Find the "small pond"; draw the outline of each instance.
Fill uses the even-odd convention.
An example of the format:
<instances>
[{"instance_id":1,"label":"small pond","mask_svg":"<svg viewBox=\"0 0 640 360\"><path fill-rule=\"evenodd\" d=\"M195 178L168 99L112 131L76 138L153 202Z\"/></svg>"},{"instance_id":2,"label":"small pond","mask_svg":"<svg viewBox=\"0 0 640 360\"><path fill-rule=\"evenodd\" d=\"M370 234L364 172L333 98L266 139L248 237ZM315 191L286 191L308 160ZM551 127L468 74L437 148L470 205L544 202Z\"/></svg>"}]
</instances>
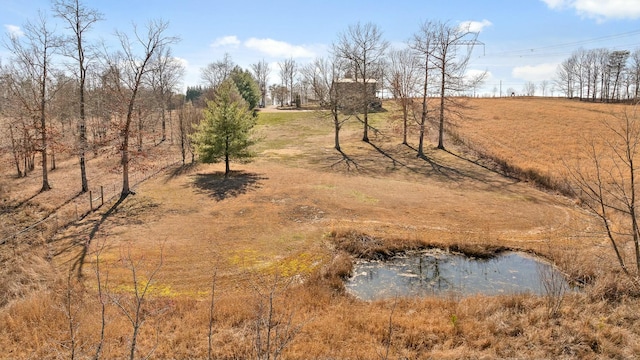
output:
<instances>
[{"instance_id":1,"label":"small pond","mask_svg":"<svg viewBox=\"0 0 640 360\"><path fill-rule=\"evenodd\" d=\"M424 251L403 253L385 260L358 261L354 266L352 277L346 281L347 291L363 300L374 300L388 298L409 296L414 297L452 294L461 296L479 294L491 295L521 293L526 292L543 295L545 293L542 276L548 279L552 276L557 286L569 287L563 276L550 265L526 254L514 252L508 252L489 259L478 259L462 255L433 249Z\"/></svg>"}]
</instances>

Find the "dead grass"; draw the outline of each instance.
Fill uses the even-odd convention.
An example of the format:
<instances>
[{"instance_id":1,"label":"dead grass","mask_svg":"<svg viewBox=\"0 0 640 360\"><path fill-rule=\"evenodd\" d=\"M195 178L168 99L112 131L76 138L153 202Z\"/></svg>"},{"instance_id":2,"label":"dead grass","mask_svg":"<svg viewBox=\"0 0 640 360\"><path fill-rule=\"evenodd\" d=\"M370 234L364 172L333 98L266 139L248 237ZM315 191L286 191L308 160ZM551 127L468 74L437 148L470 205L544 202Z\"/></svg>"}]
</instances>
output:
<instances>
[{"instance_id":1,"label":"dead grass","mask_svg":"<svg viewBox=\"0 0 640 360\"><path fill-rule=\"evenodd\" d=\"M376 114L371 123L380 131L371 133L372 144L361 143L361 123L348 123L341 135L343 153L334 151L331 124L311 112L261 113L257 131L262 138L255 163L231 165L235 175L227 181L220 177L221 165L200 165L186 169L176 169L141 184L134 195L112 208L113 202L62 231L51 241L40 241L36 251L24 249L25 257L18 267L36 272L23 288L0 311L0 347L8 358L56 358L69 356L68 316L62 307L67 289L66 276L74 264L82 263L82 278L75 296L74 318L78 323L78 356L91 357L99 340L100 306L95 275L96 251L100 251L99 263L109 294L132 297L131 272L123 261L128 255L140 261L141 276L154 267L163 252L163 265L151 287L145 310L149 316L140 335L139 357L154 349L153 358L206 358L211 279L216 272L213 350L216 359L255 358L254 340L259 301L257 289L269 289L277 274L291 280L291 285L273 297L274 314L302 328L282 354L288 359L374 359L389 349L391 358L429 359L493 358L631 358L640 352L639 300L610 268L611 255L597 230L597 223L570 199L537 190L530 185L499 174L453 145L447 153L427 147L427 159L415 158L415 145L403 146L397 133L384 121L385 113ZM432 245L483 257L506 248L529 251L546 256L572 277L589 280L584 291L567 295L557 316L549 316L545 297L523 295L489 297L400 299L371 302L362 302L346 294L341 280L351 272L353 256L384 257L396 251ZM104 358L125 358L130 335L127 321L112 303L107 303ZM500 119L509 113L503 106L524 115L524 104L495 99L493 116L489 114L490 102L468 129L460 125L460 132L474 141L486 132L498 131ZM503 143L488 141L479 144L523 166L541 171L536 150L506 151L515 144L505 137ZM554 130L532 125L529 117L519 126L528 133L531 146ZM27 254L37 254L47 266L28 260ZM393 308L390 344L389 318ZM561 111L545 104L542 109Z\"/></svg>"},{"instance_id":2,"label":"dead grass","mask_svg":"<svg viewBox=\"0 0 640 360\"><path fill-rule=\"evenodd\" d=\"M462 141L492 160L506 173L515 175L552 189L563 190L568 167L575 167L584 156L585 147L591 139L601 139L607 132L604 124L611 121L613 117L631 109L630 105L581 102L562 98L524 98L472 99L468 100L471 108L467 113L464 120L457 122L456 132Z\"/></svg>"}]
</instances>

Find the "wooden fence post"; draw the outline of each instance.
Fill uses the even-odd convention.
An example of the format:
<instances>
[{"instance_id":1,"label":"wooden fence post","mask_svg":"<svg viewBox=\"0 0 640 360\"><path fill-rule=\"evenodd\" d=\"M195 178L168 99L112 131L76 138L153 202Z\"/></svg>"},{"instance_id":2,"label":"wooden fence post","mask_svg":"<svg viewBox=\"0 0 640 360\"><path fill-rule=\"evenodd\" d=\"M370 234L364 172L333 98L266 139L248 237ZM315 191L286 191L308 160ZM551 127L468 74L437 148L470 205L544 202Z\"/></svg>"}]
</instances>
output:
<instances>
[{"instance_id":1,"label":"wooden fence post","mask_svg":"<svg viewBox=\"0 0 640 360\"><path fill-rule=\"evenodd\" d=\"M105 205L104 204L104 190L102 185L100 186L101 200L101 206Z\"/></svg>"},{"instance_id":2,"label":"wooden fence post","mask_svg":"<svg viewBox=\"0 0 640 360\"><path fill-rule=\"evenodd\" d=\"M89 191L89 195L90 207L90 211L93 212L93 202L92 191Z\"/></svg>"}]
</instances>

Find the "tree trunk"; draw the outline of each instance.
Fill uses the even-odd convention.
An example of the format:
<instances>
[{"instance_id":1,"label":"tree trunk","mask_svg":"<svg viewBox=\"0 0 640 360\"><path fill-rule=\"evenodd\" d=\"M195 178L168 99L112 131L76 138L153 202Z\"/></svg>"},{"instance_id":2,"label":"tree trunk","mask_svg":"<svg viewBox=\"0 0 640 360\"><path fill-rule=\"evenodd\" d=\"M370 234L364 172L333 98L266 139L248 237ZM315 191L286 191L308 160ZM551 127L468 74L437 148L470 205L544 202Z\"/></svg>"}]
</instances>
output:
<instances>
[{"instance_id":1,"label":"tree trunk","mask_svg":"<svg viewBox=\"0 0 640 360\"><path fill-rule=\"evenodd\" d=\"M85 100L84 87L85 77L84 72L81 65L80 93L80 111L79 134L80 145L79 148L79 163L81 174L81 193L85 193L89 190L88 186L88 182L86 173L85 154L87 147L86 123L85 104Z\"/></svg>"},{"instance_id":2,"label":"tree trunk","mask_svg":"<svg viewBox=\"0 0 640 360\"><path fill-rule=\"evenodd\" d=\"M443 141L444 135L444 111L445 89L446 72L445 65L446 63L443 58L441 73L441 77L440 100L439 124L438 149L445 149Z\"/></svg>"},{"instance_id":3,"label":"tree trunk","mask_svg":"<svg viewBox=\"0 0 640 360\"><path fill-rule=\"evenodd\" d=\"M229 142L229 138L227 135L227 138L225 140L225 178L227 178L230 172L230 168L229 149L230 145Z\"/></svg>"},{"instance_id":4,"label":"tree trunk","mask_svg":"<svg viewBox=\"0 0 640 360\"><path fill-rule=\"evenodd\" d=\"M143 141L142 137L143 127L141 112L141 110L142 109L138 108L138 132L137 136L138 140L138 147L137 151L140 152L142 152L143 148Z\"/></svg>"},{"instance_id":5,"label":"tree trunk","mask_svg":"<svg viewBox=\"0 0 640 360\"><path fill-rule=\"evenodd\" d=\"M366 79L363 78L363 82L365 91L364 95L365 95L363 112L364 124L364 128L363 141L368 143L369 142L368 131L368 113L369 103L368 96Z\"/></svg>"},{"instance_id":6,"label":"tree trunk","mask_svg":"<svg viewBox=\"0 0 640 360\"><path fill-rule=\"evenodd\" d=\"M425 127L427 116L427 102L428 80L428 66L429 62L428 55L425 59L425 77L423 86L423 90L422 109L420 126L419 143L417 157L424 157L423 144L424 143Z\"/></svg>"},{"instance_id":7,"label":"tree trunk","mask_svg":"<svg viewBox=\"0 0 640 360\"><path fill-rule=\"evenodd\" d=\"M161 127L162 131L161 138L161 142L167 141L166 140L166 125L165 108L164 103L161 112Z\"/></svg>"},{"instance_id":8,"label":"tree trunk","mask_svg":"<svg viewBox=\"0 0 640 360\"><path fill-rule=\"evenodd\" d=\"M10 125L9 128L11 140L12 148L12 152L17 172L17 177L22 177L22 172L20 168L20 160L16 142L13 131L13 126Z\"/></svg>"},{"instance_id":9,"label":"tree trunk","mask_svg":"<svg viewBox=\"0 0 640 360\"><path fill-rule=\"evenodd\" d=\"M46 119L45 113L46 107L46 97L46 84L47 83L43 82L41 90L41 103L40 126L42 163L42 185L41 192L47 191L51 189L51 187L48 181L48 172L47 165L48 167L47 150L47 142Z\"/></svg>"},{"instance_id":10,"label":"tree trunk","mask_svg":"<svg viewBox=\"0 0 640 360\"><path fill-rule=\"evenodd\" d=\"M179 110L178 117L180 133L180 147L182 159L182 164L184 167L186 159L185 138L184 120L183 121L184 115L184 105L180 111Z\"/></svg>"},{"instance_id":11,"label":"tree trunk","mask_svg":"<svg viewBox=\"0 0 640 360\"><path fill-rule=\"evenodd\" d=\"M402 144L406 145L408 144L407 140L408 126L408 101L406 97L402 99L403 109L403 140Z\"/></svg>"},{"instance_id":12,"label":"tree trunk","mask_svg":"<svg viewBox=\"0 0 640 360\"><path fill-rule=\"evenodd\" d=\"M337 109L333 109L334 125L335 134L334 139L334 146L336 150L341 151L341 149L339 141L339 133L341 126L339 121Z\"/></svg>"},{"instance_id":13,"label":"tree trunk","mask_svg":"<svg viewBox=\"0 0 640 360\"><path fill-rule=\"evenodd\" d=\"M417 156L421 158L425 156L424 153L424 145L425 125L425 120L423 119L422 118L420 126L419 139L418 151Z\"/></svg>"},{"instance_id":14,"label":"tree trunk","mask_svg":"<svg viewBox=\"0 0 640 360\"><path fill-rule=\"evenodd\" d=\"M168 113L169 115L168 120L169 118L168 124L169 122L169 132L170 144L172 144L174 143L174 139L172 119L172 110L170 109L168 109Z\"/></svg>"},{"instance_id":15,"label":"tree trunk","mask_svg":"<svg viewBox=\"0 0 640 360\"><path fill-rule=\"evenodd\" d=\"M123 182L122 186L121 199L125 198L131 193L129 183L129 151L128 147L129 143L130 127L133 106L131 101L124 129L121 130L122 137L121 154L121 164L123 168Z\"/></svg>"}]
</instances>

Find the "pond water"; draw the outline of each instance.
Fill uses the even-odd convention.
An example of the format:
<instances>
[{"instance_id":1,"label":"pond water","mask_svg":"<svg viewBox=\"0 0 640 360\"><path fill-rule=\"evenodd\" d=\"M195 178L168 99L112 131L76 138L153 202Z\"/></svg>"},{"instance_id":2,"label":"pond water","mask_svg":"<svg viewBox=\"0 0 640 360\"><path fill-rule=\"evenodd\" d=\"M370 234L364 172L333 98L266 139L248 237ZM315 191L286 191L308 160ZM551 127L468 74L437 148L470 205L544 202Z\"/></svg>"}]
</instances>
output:
<instances>
[{"instance_id":1,"label":"pond water","mask_svg":"<svg viewBox=\"0 0 640 360\"><path fill-rule=\"evenodd\" d=\"M362 300L374 300L387 298L412 296L413 297L451 294L465 296L479 293L489 295L521 293L526 292L543 295L545 292L542 277L554 279L555 285L569 288L563 276L549 264L537 260L532 256L523 253L509 252L490 259L478 259L434 249L425 251L404 253L383 261L358 261L354 266L353 275L346 283L346 290Z\"/></svg>"}]
</instances>

